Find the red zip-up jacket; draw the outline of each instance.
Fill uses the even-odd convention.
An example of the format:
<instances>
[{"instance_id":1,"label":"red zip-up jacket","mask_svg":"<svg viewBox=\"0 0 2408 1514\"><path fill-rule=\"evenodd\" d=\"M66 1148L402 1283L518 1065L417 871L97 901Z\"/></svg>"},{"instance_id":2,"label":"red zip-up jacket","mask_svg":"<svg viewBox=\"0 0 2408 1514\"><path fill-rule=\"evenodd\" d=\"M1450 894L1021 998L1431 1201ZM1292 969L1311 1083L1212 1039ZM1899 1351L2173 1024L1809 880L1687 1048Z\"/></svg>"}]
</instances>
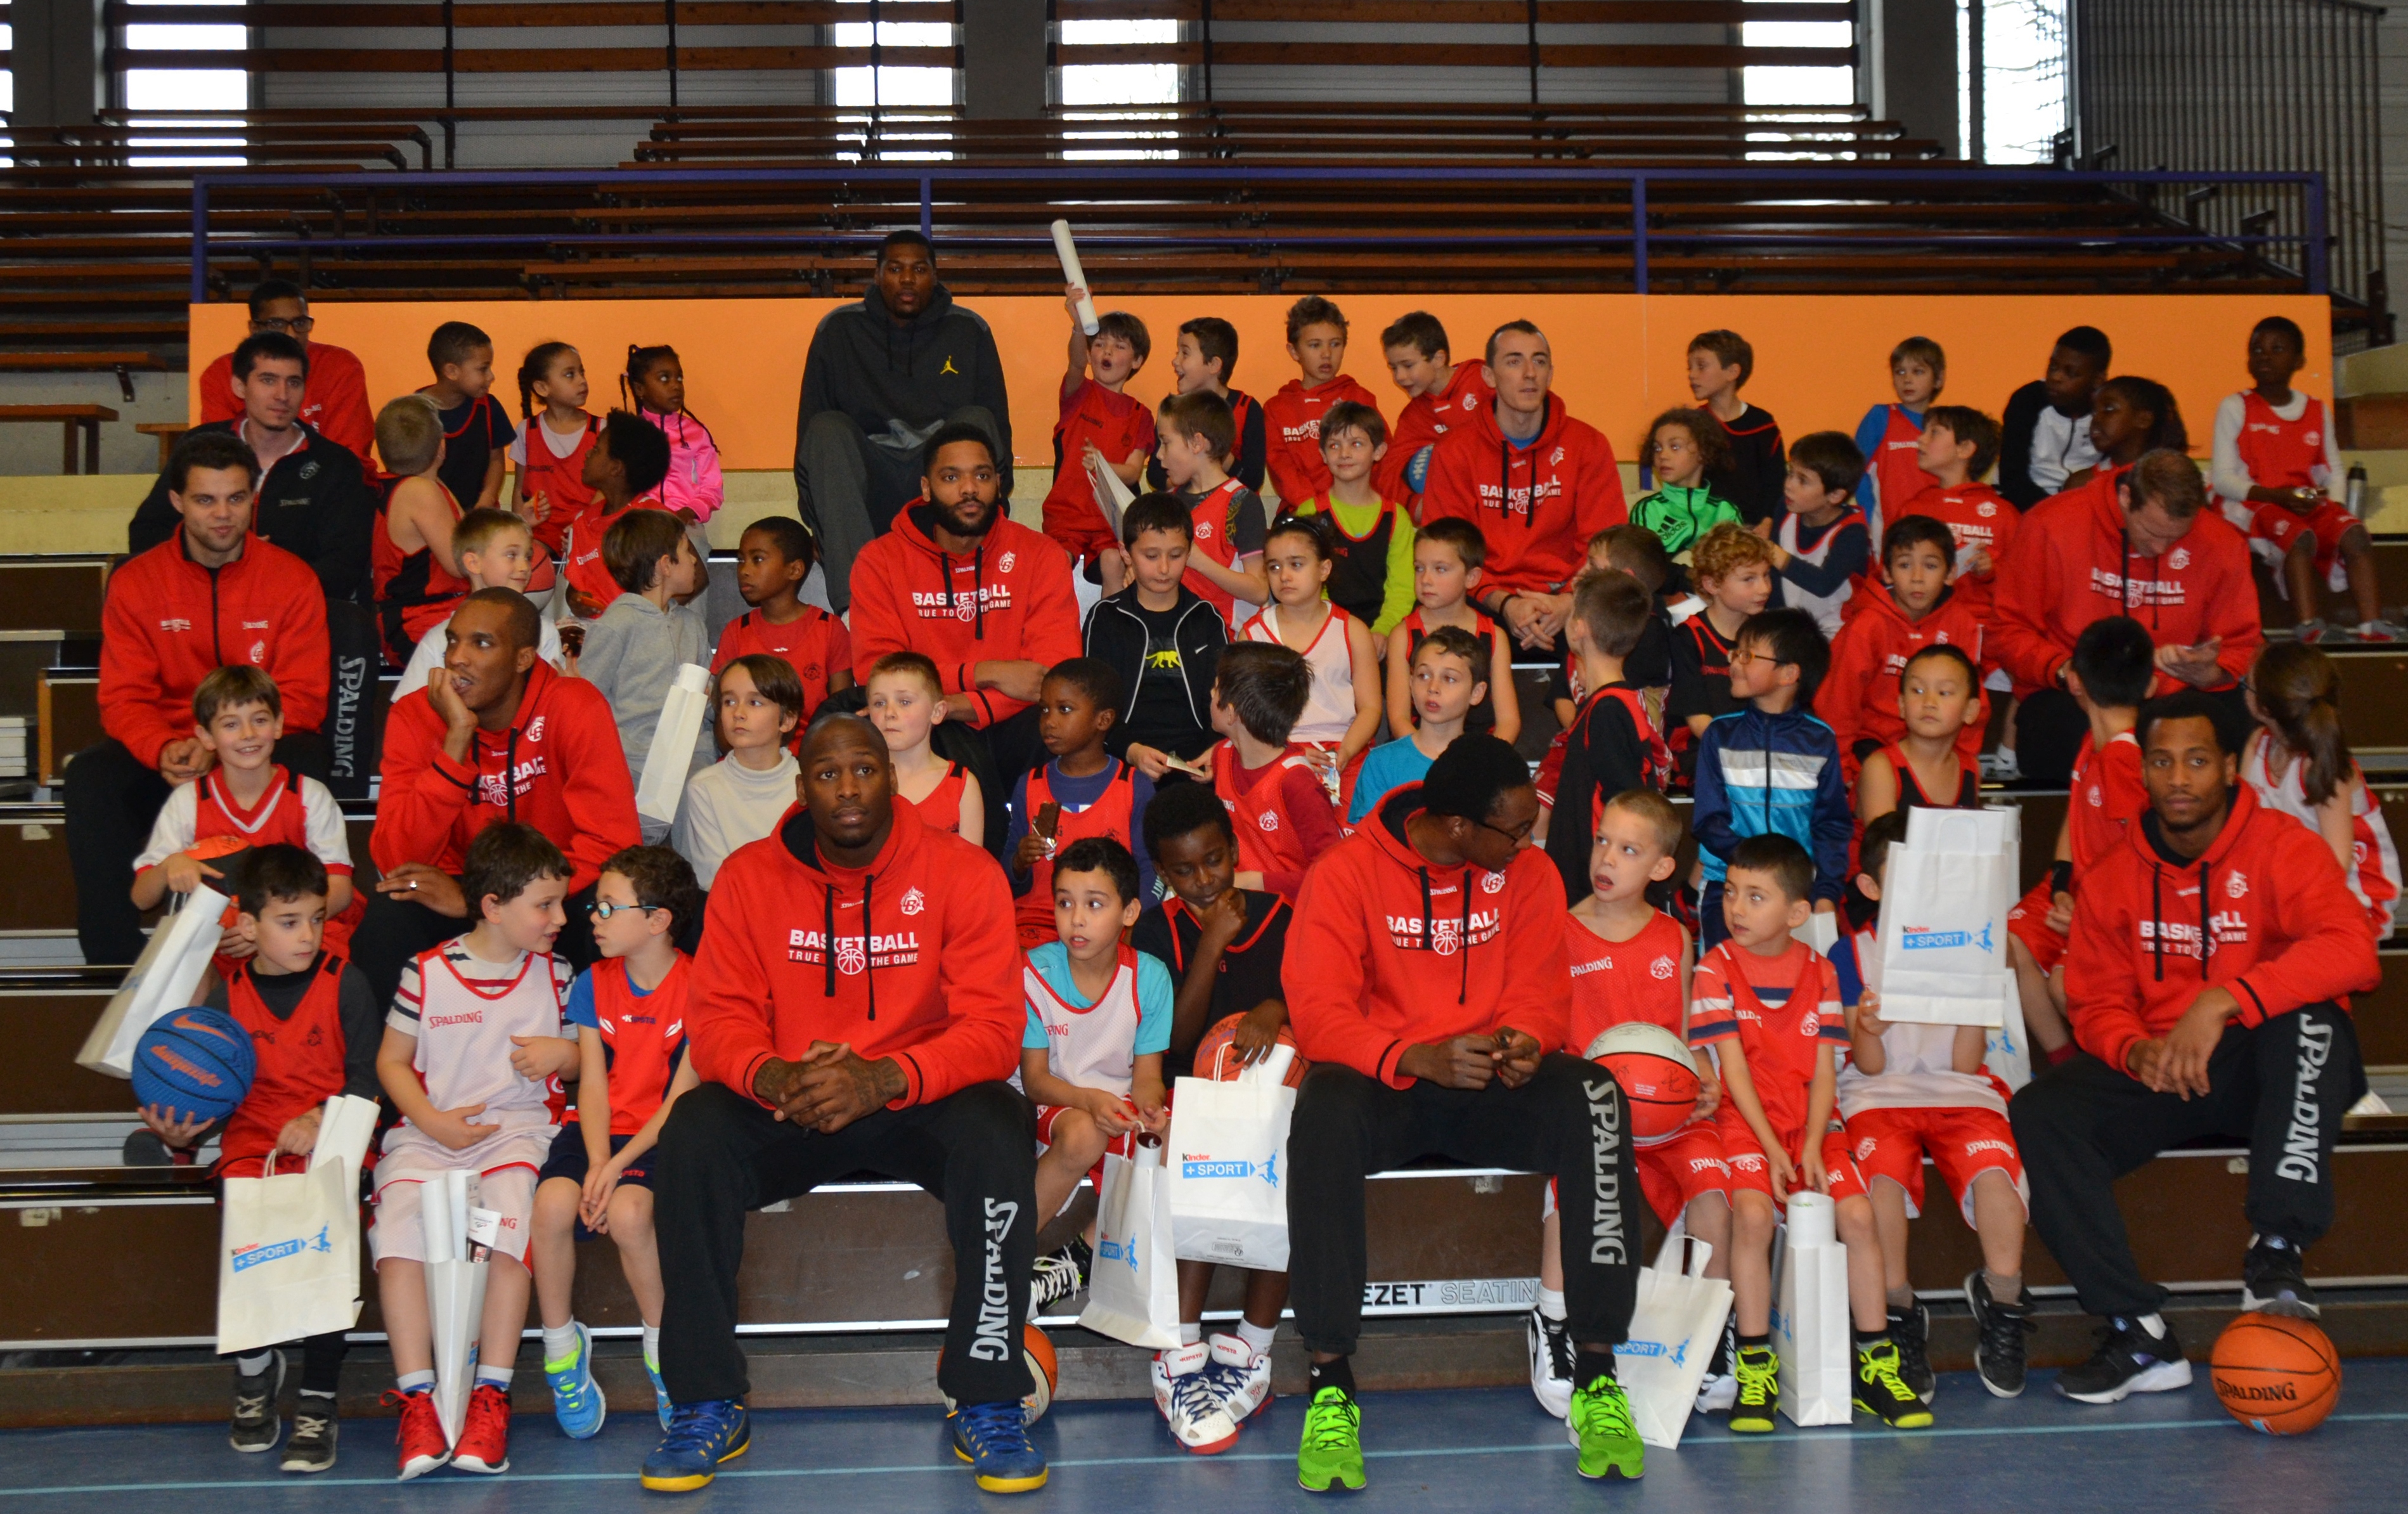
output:
<instances>
[{"instance_id":1,"label":"red zip-up jacket","mask_svg":"<svg viewBox=\"0 0 2408 1514\"><path fill-rule=\"evenodd\" d=\"M1440 869L1421 857L1404 837L1405 820L1421 809L1420 783L1396 790L1354 834L1326 853L1308 874L1295 907L1282 978L1301 1055L1313 1062L1335 1061L1399 1089L1416 1080L1398 1071L1398 1061L1409 1047L1512 1026L1552 1049L1563 1043L1568 1013L1569 964L1562 924L1567 907L1563 884L1543 850L1524 848L1501 875L1467 865Z\"/></svg>"},{"instance_id":2,"label":"red zip-up jacket","mask_svg":"<svg viewBox=\"0 0 2408 1514\"><path fill-rule=\"evenodd\" d=\"M932 536L933 507L915 500L897 514L891 531L861 550L852 569L851 631L855 678L865 685L876 660L890 652L916 650L936 661L946 692L968 694L977 709L971 723L980 728L1007 719L1027 707L1025 702L976 687L975 667L982 661L1032 660L1049 666L1082 653L1077 607L1067 554L1050 539L999 514L978 548L967 557L943 552Z\"/></svg>"},{"instance_id":3,"label":"red zip-up jacket","mask_svg":"<svg viewBox=\"0 0 2408 1514\"><path fill-rule=\"evenodd\" d=\"M2082 630L2101 618L2127 614L2149 628L2157 647L2195 645L2211 635L2223 637L2217 661L2233 680L2244 676L2264 640L2246 542L2214 508L2201 509L2189 532L2162 556L2143 557L2132 552L2116 498L2116 470L2103 470L2086 484L2046 499L2025 518L1994 583L1993 654L2014 678L2017 697L2054 685ZM2176 686L2161 675L2158 693Z\"/></svg>"},{"instance_id":4,"label":"red zip-up jacket","mask_svg":"<svg viewBox=\"0 0 2408 1514\"><path fill-rule=\"evenodd\" d=\"M591 682L561 677L538 659L510 727L502 733L476 732L468 763L454 763L442 751L446 724L423 688L392 705L384 736L380 795L369 850L380 873L417 861L456 875L470 841L487 826L511 821L533 826L554 840L572 864L571 894L595 883L604 861L641 839L628 763L609 705Z\"/></svg>"},{"instance_id":5,"label":"red zip-up jacket","mask_svg":"<svg viewBox=\"0 0 2408 1514\"><path fill-rule=\"evenodd\" d=\"M1481 529L1487 548L1484 584L1516 592L1559 593L1584 564L1587 542L1598 532L1628 521L1627 503L1611 443L1596 428L1570 416L1561 402L1549 395L1540 436L1528 447L1511 446L1498 426L1494 402L1482 407L1439 439L1423 491L1423 521L1450 517L1469 520Z\"/></svg>"},{"instance_id":6,"label":"red zip-up jacket","mask_svg":"<svg viewBox=\"0 0 2408 1514\"><path fill-rule=\"evenodd\" d=\"M2068 1006L2075 1039L2084 1050L2121 1071L2135 1042L2166 1035L2207 985L2224 986L2242 1006L2236 1022L2250 1027L2306 1007L2372 989L2381 978L2372 936L2329 846L2286 816L2262 809L2246 784L2235 786L2230 812L2217 838L2197 862L2184 862L2159 848L2156 816L2145 812L2127 832L2127 841L2080 878L2066 962Z\"/></svg>"},{"instance_id":7,"label":"red zip-up jacket","mask_svg":"<svg viewBox=\"0 0 2408 1514\"><path fill-rule=\"evenodd\" d=\"M1484 365L1478 362L1456 363L1448 385L1436 395L1416 395L1404 406L1391 433L1386 452L1375 465L1373 477L1384 498L1411 501L1419 497L1405 481L1405 472L1414 455L1492 404L1495 393L1484 378Z\"/></svg>"},{"instance_id":8,"label":"red zip-up jacket","mask_svg":"<svg viewBox=\"0 0 2408 1514\"><path fill-rule=\"evenodd\" d=\"M240 557L213 571L191 560L180 526L169 539L130 559L109 577L103 614L98 694L102 729L147 766L155 767L165 744L194 736L193 693L201 680L219 666L244 664L263 667L278 685L288 732L315 732L324 718L332 666L324 592L316 573L304 560L253 535L246 537Z\"/></svg>"},{"instance_id":9,"label":"red zip-up jacket","mask_svg":"<svg viewBox=\"0 0 2408 1514\"><path fill-rule=\"evenodd\" d=\"M1378 408L1375 395L1353 377L1340 373L1323 385L1308 389L1300 379L1291 379L1263 405L1266 425L1266 470L1283 508L1290 508L1326 493L1333 483L1319 445L1320 422L1332 404L1347 400Z\"/></svg>"},{"instance_id":10,"label":"red zip-up jacket","mask_svg":"<svg viewBox=\"0 0 2408 1514\"><path fill-rule=\"evenodd\" d=\"M1911 621L1885 586L1850 603L1863 606L1832 640L1829 669L1813 700L1814 712L1831 728L1851 778L1858 765L1852 750L1856 741L1870 736L1885 745L1901 740L1907 730L1899 707L1900 681L1906 662L1928 646L1945 644L1959 647L1985 675L1996 663L1986 660L1985 629L1975 607L1952 586L1919 621ZM1985 715L1960 734L1958 746L1969 757L1977 755L1986 719L1986 700L1977 685L1975 695Z\"/></svg>"},{"instance_id":11,"label":"red zip-up jacket","mask_svg":"<svg viewBox=\"0 0 2408 1514\"><path fill-rule=\"evenodd\" d=\"M907 1079L896 1108L940 1099L974 1083L1009 1078L1017 1068L1025 1016L1011 895L1001 867L974 843L925 824L911 803L897 796L890 837L868 868L841 868L818 854L808 811L795 806L768 836L737 850L719 869L687 1002L687 1032L700 1075L752 1099L754 1077L767 1059L796 1060L817 1040L845 1043L867 1061L893 1057Z\"/></svg>"}]
</instances>

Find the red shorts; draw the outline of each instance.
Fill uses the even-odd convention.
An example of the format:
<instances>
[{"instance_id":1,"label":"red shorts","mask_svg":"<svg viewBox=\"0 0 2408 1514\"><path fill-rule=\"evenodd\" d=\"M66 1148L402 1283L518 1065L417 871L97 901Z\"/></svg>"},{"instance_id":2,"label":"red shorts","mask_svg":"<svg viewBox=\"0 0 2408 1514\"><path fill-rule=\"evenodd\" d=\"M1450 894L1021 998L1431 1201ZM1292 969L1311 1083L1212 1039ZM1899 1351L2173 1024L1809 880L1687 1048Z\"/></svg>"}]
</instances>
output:
<instances>
[{"instance_id":1,"label":"red shorts","mask_svg":"<svg viewBox=\"0 0 2408 1514\"><path fill-rule=\"evenodd\" d=\"M1868 1108L1847 1118L1855 1157L1864 1178L1889 1178L1905 1190L1910 1216L1920 1214L1924 1197L1924 1159L1928 1155L1955 1197L1967 1225L1973 1224L1972 1184L1981 1172L1996 1169L2006 1174L2029 1212L2028 1188L2009 1123L2005 1116L1981 1107L1913 1108Z\"/></svg>"},{"instance_id":2,"label":"red shorts","mask_svg":"<svg viewBox=\"0 0 2408 1514\"><path fill-rule=\"evenodd\" d=\"M1713 1121L1685 1126L1663 1142L1635 1149L1641 1193L1659 1221L1668 1226L1697 1198L1710 1193L1728 1197L1730 1172L1724 1159L1721 1135ZM1550 1178L1542 1202L1541 1220L1556 1213L1555 1181Z\"/></svg>"},{"instance_id":3,"label":"red shorts","mask_svg":"<svg viewBox=\"0 0 2408 1514\"><path fill-rule=\"evenodd\" d=\"M2315 570L2331 580L2339 575L2339 547L2345 533L2361 523L2339 504L2327 498L2305 515L2273 502L2258 504L2247 536L2253 544L2264 544L2278 560L2302 539L2311 539L2314 543ZM2346 585L2337 580L2331 584L2336 590Z\"/></svg>"},{"instance_id":4,"label":"red shorts","mask_svg":"<svg viewBox=\"0 0 2408 1514\"><path fill-rule=\"evenodd\" d=\"M1039 1104L1037 1107L1036 1138L1040 1148L1051 1148L1054 1121L1069 1107ZM1135 1149L1133 1144L1134 1131L1111 1139L1107 1146L1105 1155L1130 1156ZM1104 1159L1100 1156L1090 1170L1089 1175L1100 1194L1103 1174Z\"/></svg>"},{"instance_id":5,"label":"red shorts","mask_svg":"<svg viewBox=\"0 0 2408 1514\"><path fill-rule=\"evenodd\" d=\"M1770 1196L1778 1207L1784 1207L1787 1194L1774 1192L1770 1163L1754 1134L1743 1121L1734 1117L1730 1121L1718 1121L1725 1159L1729 1169L1728 1191L1734 1200L1740 1193L1752 1191ZM1836 1119L1822 1139L1822 1162L1830 1181L1829 1196L1835 1201L1868 1193L1864 1179L1851 1155L1847 1128ZM1782 1133L1783 1143L1794 1164L1801 1158L1805 1134L1802 1130Z\"/></svg>"},{"instance_id":6,"label":"red shorts","mask_svg":"<svg viewBox=\"0 0 2408 1514\"><path fill-rule=\"evenodd\" d=\"M2068 937L2050 929L2046 920L2053 907L2053 884L2045 875L2011 910L2008 917L2009 934L2025 944L2043 975L2054 972L2068 948Z\"/></svg>"}]
</instances>

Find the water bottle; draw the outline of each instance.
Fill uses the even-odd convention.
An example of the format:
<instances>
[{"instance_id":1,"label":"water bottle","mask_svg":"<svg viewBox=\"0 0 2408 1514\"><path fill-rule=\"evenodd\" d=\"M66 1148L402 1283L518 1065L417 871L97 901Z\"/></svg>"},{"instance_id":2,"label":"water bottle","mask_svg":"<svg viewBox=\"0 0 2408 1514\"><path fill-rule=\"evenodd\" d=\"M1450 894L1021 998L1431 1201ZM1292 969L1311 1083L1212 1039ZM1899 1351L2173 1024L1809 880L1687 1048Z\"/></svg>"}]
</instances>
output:
<instances>
[{"instance_id":1,"label":"water bottle","mask_svg":"<svg viewBox=\"0 0 2408 1514\"><path fill-rule=\"evenodd\" d=\"M2368 477L2364 464L2353 463L2346 472L2344 503L2346 508L2353 518L2363 521L2366 517Z\"/></svg>"}]
</instances>

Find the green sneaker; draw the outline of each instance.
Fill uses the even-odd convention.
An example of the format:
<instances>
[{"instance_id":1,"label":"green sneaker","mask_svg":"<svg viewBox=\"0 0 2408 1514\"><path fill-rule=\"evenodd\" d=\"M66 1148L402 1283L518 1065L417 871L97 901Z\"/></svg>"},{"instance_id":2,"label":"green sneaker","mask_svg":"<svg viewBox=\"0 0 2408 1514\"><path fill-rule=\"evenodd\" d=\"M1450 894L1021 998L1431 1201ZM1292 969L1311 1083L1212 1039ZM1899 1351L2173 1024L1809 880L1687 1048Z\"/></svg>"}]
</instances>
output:
<instances>
[{"instance_id":1,"label":"green sneaker","mask_svg":"<svg viewBox=\"0 0 2408 1514\"><path fill-rule=\"evenodd\" d=\"M1901 1377L1899 1348L1895 1340L1885 1338L1856 1350L1856 1382L1853 1402L1854 1409L1875 1416L1893 1429L1917 1429L1931 1426L1934 1417Z\"/></svg>"},{"instance_id":2,"label":"green sneaker","mask_svg":"<svg viewBox=\"0 0 2408 1514\"><path fill-rule=\"evenodd\" d=\"M1774 1430L1779 1399L1777 1354L1768 1347L1742 1347L1734 1357L1733 1369L1737 1383L1736 1395L1727 1425L1732 1432L1746 1434L1770 1433Z\"/></svg>"},{"instance_id":3,"label":"green sneaker","mask_svg":"<svg viewBox=\"0 0 2408 1514\"><path fill-rule=\"evenodd\" d=\"M1594 1479L1613 1477L1635 1480L1643 1475L1643 1446L1635 1429L1626 1392L1612 1377L1600 1375L1586 1386L1573 1392L1567 1419L1572 1443L1579 1448L1578 1469L1582 1477Z\"/></svg>"},{"instance_id":4,"label":"green sneaker","mask_svg":"<svg viewBox=\"0 0 2408 1514\"><path fill-rule=\"evenodd\" d=\"M1336 1485L1350 1491L1360 1491L1367 1483L1359 1437L1360 1411L1352 1394L1334 1385L1319 1389L1308 1409L1298 1452L1298 1484L1307 1492L1325 1493Z\"/></svg>"}]
</instances>

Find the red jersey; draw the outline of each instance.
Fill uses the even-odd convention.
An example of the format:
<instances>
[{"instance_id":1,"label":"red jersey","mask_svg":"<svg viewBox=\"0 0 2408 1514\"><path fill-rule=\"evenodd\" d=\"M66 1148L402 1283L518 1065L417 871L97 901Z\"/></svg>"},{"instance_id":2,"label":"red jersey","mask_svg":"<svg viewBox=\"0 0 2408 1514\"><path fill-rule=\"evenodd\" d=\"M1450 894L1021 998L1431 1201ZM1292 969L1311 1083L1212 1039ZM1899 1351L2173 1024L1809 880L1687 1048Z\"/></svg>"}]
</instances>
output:
<instances>
[{"instance_id":1,"label":"red jersey","mask_svg":"<svg viewBox=\"0 0 2408 1514\"><path fill-rule=\"evenodd\" d=\"M1191 507L1192 550L1226 568L1233 566L1240 554L1239 529L1240 511L1248 506L1250 492L1233 476L1197 498ZM1235 597L1191 566L1182 577L1182 585L1214 607L1224 621L1234 628ZM1261 506L1256 498L1251 505L1259 516Z\"/></svg>"},{"instance_id":2,"label":"red jersey","mask_svg":"<svg viewBox=\"0 0 2408 1514\"><path fill-rule=\"evenodd\" d=\"M1319 434L1323 416L1334 402L1350 401L1378 409L1375 395L1350 376L1341 373L1321 385L1308 389L1299 378L1290 380L1264 405L1266 426L1266 464L1268 478L1283 507L1292 507L1327 493L1333 481L1321 451Z\"/></svg>"},{"instance_id":3,"label":"red jersey","mask_svg":"<svg viewBox=\"0 0 2408 1514\"><path fill-rule=\"evenodd\" d=\"M182 822L185 804L191 807L189 850L199 849L216 856L256 846L282 844L302 848L319 859L331 877L351 878L353 872L343 819L330 792L314 780L274 764L266 791L254 807L244 811L225 791L223 773L213 771L173 792L163 814ZM357 893L346 909L325 921L322 947L329 952L343 952L365 912L365 896ZM234 959L220 959L222 968L231 968ZM236 907L229 903L227 925Z\"/></svg>"},{"instance_id":4,"label":"red jersey","mask_svg":"<svg viewBox=\"0 0 2408 1514\"><path fill-rule=\"evenodd\" d=\"M1214 791L1230 815L1239 845L1239 870L1261 873L1266 891L1293 894L1319 853L1339 834L1336 808L1327 789L1304 755L1310 749L1292 742L1283 757L1250 774L1242 770L1234 745L1224 739L1211 752Z\"/></svg>"},{"instance_id":5,"label":"red jersey","mask_svg":"<svg viewBox=\"0 0 2408 1514\"><path fill-rule=\"evenodd\" d=\"M372 536L372 587L390 659L405 667L418 642L428 630L447 621L456 602L471 591L471 584L438 560L429 546L406 554L393 538L389 507L393 494L405 478L388 478L379 495L380 520ZM437 479L430 479L443 493L454 527L465 513L451 490Z\"/></svg>"},{"instance_id":6,"label":"red jersey","mask_svg":"<svg viewBox=\"0 0 2408 1514\"><path fill-rule=\"evenodd\" d=\"M595 1018L593 1026L603 1039L607 1065L610 1136L637 1135L659 1109L685 1056L685 1007L691 976L689 957L679 951L667 975L649 993L638 993L628 978L624 959L603 958L587 974Z\"/></svg>"},{"instance_id":7,"label":"red jersey","mask_svg":"<svg viewBox=\"0 0 2408 1514\"><path fill-rule=\"evenodd\" d=\"M222 1167L265 1159L286 1123L343 1092L346 1082L346 1043L340 1013L340 988L346 962L330 949L322 954L310 983L290 1019L279 1019L265 1004L254 984L251 964L246 962L228 982L228 1012L251 1036L256 1064L249 1091L231 1117L222 1138ZM306 1168L308 1157L295 1157L293 1170Z\"/></svg>"},{"instance_id":8,"label":"red jersey","mask_svg":"<svg viewBox=\"0 0 2408 1514\"><path fill-rule=\"evenodd\" d=\"M356 355L340 348L309 340L306 345L308 362L304 397L295 418L356 454L372 478L379 472L374 452L374 425L363 364ZM200 402L200 423L240 421L245 409L232 393L232 352L214 358L192 386Z\"/></svg>"},{"instance_id":9,"label":"red jersey","mask_svg":"<svg viewBox=\"0 0 2408 1514\"><path fill-rule=\"evenodd\" d=\"M1471 415L1492 406L1495 393L1484 378L1484 364L1475 361L1456 363L1447 386L1436 394L1416 395L1406 403L1391 431L1387 451L1375 466L1373 477L1383 497L1403 500L1418 498L1404 477L1414 456L1454 428L1467 422Z\"/></svg>"},{"instance_id":10,"label":"red jersey","mask_svg":"<svg viewBox=\"0 0 2408 1514\"><path fill-rule=\"evenodd\" d=\"M1564 1050L1582 1057L1598 1036L1612 1026L1633 1021L1652 1022L1683 1036L1687 1012L1681 977L1682 960L1687 949L1687 934L1672 917L1656 910L1638 935L1624 942L1610 942L1568 911L1564 930L1570 978L1570 997Z\"/></svg>"},{"instance_id":11,"label":"red jersey","mask_svg":"<svg viewBox=\"0 0 2408 1514\"><path fill-rule=\"evenodd\" d=\"M1937 479L1922 469L1917 459L1923 427L1901 405L1892 404L1882 407L1885 416L1885 432L1866 464L1874 481L1878 521L1885 529L1901 516L1905 503L1937 485Z\"/></svg>"},{"instance_id":12,"label":"red jersey","mask_svg":"<svg viewBox=\"0 0 2408 1514\"><path fill-rule=\"evenodd\" d=\"M714 678L738 657L763 653L782 659L794 669L804 689L804 713L787 745L799 752L803 729L812 712L828 698L830 675L840 671L851 675L853 661L852 636L842 620L816 607L805 605L799 617L782 623L771 621L759 609L749 609L724 627L710 665Z\"/></svg>"},{"instance_id":13,"label":"red jersey","mask_svg":"<svg viewBox=\"0 0 2408 1514\"><path fill-rule=\"evenodd\" d=\"M1856 742L1869 738L1888 746L1902 739L1907 731L1899 707L1900 683L1907 662L1930 645L1955 645L1972 658L1981 673L1995 664L1985 661L1986 634L1983 620L1953 586L1919 621L1910 621L1886 587L1854 601L1865 607L1844 623L1831 645L1830 666L1813 699L1814 713L1831 727L1850 781L1860 766L1854 750ZM1976 685L1975 697L1985 715L1958 734L1957 749L1970 758L1977 756L1986 721L1986 696Z\"/></svg>"},{"instance_id":14,"label":"red jersey","mask_svg":"<svg viewBox=\"0 0 2408 1514\"><path fill-rule=\"evenodd\" d=\"M588 596L595 602L596 618L623 591L604 562L603 550L609 526L627 511L641 508L666 508L657 492L632 500L620 510L606 512L601 500L571 521L564 532L560 569L568 588Z\"/></svg>"},{"instance_id":15,"label":"red jersey","mask_svg":"<svg viewBox=\"0 0 2408 1514\"><path fill-rule=\"evenodd\" d=\"M1727 939L1700 959L1693 978L1691 1040L1699 1047L1735 1041L1745 1060L1758 1102L1773 1131L1786 1147L1803 1130L1819 1049L1827 1043L1843 1054L1848 1041L1837 977L1828 959L1795 939L1779 956L1762 957ZM1727 1099L1716 1119L1747 1130L1734 1105Z\"/></svg>"},{"instance_id":16,"label":"red jersey","mask_svg":"<svg viewBox=\"0 0 2408 1514\"><path fill-rule=\"evenodd\" d=\"M1452 516L1478 525L1486 543L1485 584L1513 592L1557 592L1583 569L1587 543L1598 531L1627 521L1627 504L1611 443L1595 427L1569 416L1561 401L1547 397L1540 435L1526 446L1511 443L1498 427L1495 404L1484 407L1440 438L1431 460L1423 493L1423 521Z\"/></svg>"},{"instance_id":17,"label":"red jersey","mask_svg":"<svg viewBox=\"0 0 2408 1514\"><path fill-rule=\"evenodd\" d=\"M949 764L947 772L924 797L915 802L921 811L924 821L933 829L953 835L960 835L961 805L966 793L968 770L962 763L953 762Z\"/></svg>"},{"instance_id":18,"label":"red jersey","mask_svg":"<svg viewBox=\"0 0 2408 1514\"><path fill-rule=\"evenodd\" d=\"M1997 491L1985 483L1971 482L1955 488L1932 485L1884 518L1885 528L1908 516L1926 516L1948 525L1956 540L1958 575L1951 587L1985 622L1990 619L1998 564L2003 562L2021 521L2021 513ZM1965 564L1977 549L1989 552L1991 570L1978 575L1966 571Z\"/></svg>"},{"instance_id":19,"label":"red jersey","mask_svg":"<svg viewBox=\"0 0 2408 1514\"><path fill-rule=\"evenodd\" d=\"M1073 842L1092 836L1109 837L1132 847L1137 821L1133 802L1134 768L1119 763L1096 800L1082 810L1059 809L1053 840L1057 852ZM1054 864L1049 858L1032 864L1030 887L1016 900L1015 914L1025 946L1056 938L1052 879ZM1025 811L1033 818L1046 803L1054 802L1050 780L1054 766L1050 762L1027 774ZM953 808L957 824L958 794Z\"/></svg>"},{"instance_id":20,"label":"red jersey","mask_svg":"<svg viewBox=\"0 0 2408 1514\"><path fill-rule=\"evenodd\" d=\"M1157 440L1154 411L1138 399L1108 390L1091 378L1083 378L1074 387L1066 384L1060 393L1061 413L1054 430L1055 471L1052 487L1042 502L1042 531L1075 559L1119 545L1096 504L1085 459L1085 447L1092 441L1109 463L1119 465L1134 451L1152 455Z\"/></svg>"},{"instance_id":21,"label":"red jersey","mask_svg":"<svg viewBox=\"0 0 2408 1514\"><path fill-rule=\"evenodd\" d=\"M530 503L540 493L548 504L548 514L532 527L535 539L555 559L563 554L565 537L572 521L599 508L598 495L581 481L585 461L601 432L602 421L586 414L584 428L567 457L556 456L549 442L550 432L539 416L528 419L519 443L525 455L519 468L520 494Z\"/></svg>"},{"instance_id":22,"label":"red jersey","mask_svg":"<svg viewBox=\"0 0 2408 1514\"><path fill-rule=\"evenodd\" d=\"M2239 454L2255 486L2281 489L2310 487L2323 489L2329 486L2325 443L2329 425L2323 401L2309 395L2299 418L2285 421L2255 389L2243 393L2244 421L2237 440Z\"/></svg>"}]
</instances>

